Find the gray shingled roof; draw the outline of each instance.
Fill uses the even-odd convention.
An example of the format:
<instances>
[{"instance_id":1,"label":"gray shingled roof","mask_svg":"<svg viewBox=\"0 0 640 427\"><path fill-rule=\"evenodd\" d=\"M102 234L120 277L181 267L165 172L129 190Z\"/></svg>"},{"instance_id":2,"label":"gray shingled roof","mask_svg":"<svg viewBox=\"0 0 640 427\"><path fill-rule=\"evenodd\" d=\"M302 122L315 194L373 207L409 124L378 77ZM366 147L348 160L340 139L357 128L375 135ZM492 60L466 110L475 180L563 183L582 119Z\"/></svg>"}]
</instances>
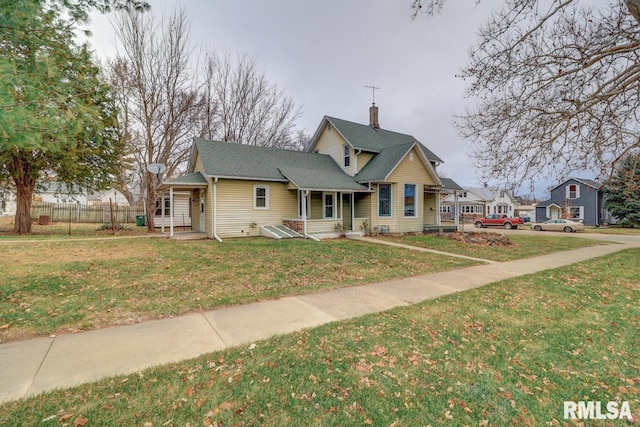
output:
<instances>
[{"instance_id":1,"label":"gray shingled roof","mask_svg":"<svg viewBox=\"0 0 640 427\"><path fill-rule=\"evenodd\" d=\"M387 148L416 142L425 155L425 157L431 161L443 164L443 160L436 155L418 141L417 139L410 135L373 127L332 117L326 116L326 118L355 149L377 153Z\"/></svg>"},{"instance_id":2,"label":"gray shingled roof","mask_svg":"<svg viewBox=\"0 0 640 427\"><path fill-rule=\"evenodd\" d=\"M445 178L441 177L440 179L441 179L443 186L444 189L462 191L463 189L462 187L453 180L449 178Z\"/></svg>"},{"instance_id":3,"label":"gray shingled roof","mask_svg":"<svg viewBox=\"0 0 640 427\"><path fill-rule=\"evenodd\" d=\"M297 188L309 190L329 190L352 191L368 191L368 188L355 182L353 178L347 175L339 168L335 171L329 171L322 169L314 169L302 168L294 166L285 166L279 169L284 177L288 178ZM338 165L332 161L333 164Z\"/></svg>"},{"instance_id":4,"label":"gray shingled roof","mask_svg":"<svg viewBox=\"0 0 640 427\"><path fill-rule=\"evenodd\" d=\"M211 177L291 182L299 188L333 190L344 191L348 190L363 191L367 188L355 182L353 178L344 173L332 158L327 155L273 148L244 145L240 144L200 139L195 139L194 143L201 157L206 175Z\"/></svg>"},{"instance_id":5,"label":"gray shingled roof","mask_svg":"<svg viewBox=\"0 0 640 427\"><path fill-rule=\"evenodd\" d=\"M199 186L207 184L207 180L199 171L194 173L188 174L180 177L168 180L163 182L163 185L167 184L178 185L197 185Z\"/></svg>"},{"instance_id":6,"label":"gray shingled roof","mask_svg":"<svg viewBox=\"0 0 640 427\"><path fill-rule=\"evenodd\" d=\"M595 189L600 189L603 185L591 179L587 179L571 177L561 183L552 188L552 190L557 188L567 183L568 181L573 180L580 182L591 187Z\"/></svg>"},{"instance_id":7,"label":"gray shingled roof","mask_svg":"<svg viewBox=\"0 0 640 427\"><path fill-rule=\"evenodd\" d=\"M355 177L357 181L362 183L384 181L394 168L414 145L414 141L406 144L393 146L382 149L379 153L375 155Z\"/></svg>"}]
</instances>

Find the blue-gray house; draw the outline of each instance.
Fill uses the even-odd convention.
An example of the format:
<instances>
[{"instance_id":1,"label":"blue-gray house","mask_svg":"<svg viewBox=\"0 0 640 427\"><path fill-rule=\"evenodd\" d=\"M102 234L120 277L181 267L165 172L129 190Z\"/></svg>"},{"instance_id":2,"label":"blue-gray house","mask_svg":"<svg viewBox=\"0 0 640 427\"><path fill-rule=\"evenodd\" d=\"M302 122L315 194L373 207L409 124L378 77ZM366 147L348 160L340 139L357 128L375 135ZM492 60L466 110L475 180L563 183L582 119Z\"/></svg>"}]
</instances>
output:
<instances>
[{"instance_id":1,"label":"blue-gray house","mask_svg":"<svg viewBox=\"0 0 640 427\"><path fill-rule=\"evenodd\" d=\"M603 208L603 193L601 189L601 184L589 179L570 178L550 190L550 199L540 203L536 207L536 221L541 222L551 219L566 218L583 222L586 225L603 225L614 222L609 213Z\"/></svg>"}]
</instances>

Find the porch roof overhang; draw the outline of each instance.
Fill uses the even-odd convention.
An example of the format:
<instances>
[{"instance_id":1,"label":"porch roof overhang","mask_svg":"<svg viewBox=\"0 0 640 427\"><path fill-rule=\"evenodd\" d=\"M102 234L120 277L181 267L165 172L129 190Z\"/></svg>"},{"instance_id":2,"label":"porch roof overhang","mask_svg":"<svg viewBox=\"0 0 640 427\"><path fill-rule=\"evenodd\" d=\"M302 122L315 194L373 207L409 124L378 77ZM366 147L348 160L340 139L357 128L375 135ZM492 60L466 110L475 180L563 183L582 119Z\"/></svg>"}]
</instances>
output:
<instances>
[{"instance_id":1,"label":"porch roof overhang","mask_svg":"<svg viewBox=\"0 0 640 427\"><path fill-rule=\"evenodd\" d=\"M196 172L166 181L162 182L158 189L161 190L165 190L171 188L191 189L192 188L206 188L208 185L207 179L199 172Z\"/></svg>"},{"instance_id":2,"label":"porch roof overhang","mask_svg":"<svg viewBox=\"0 0 640 427\"><path fill-rule=\"evenodd\" d=\"M280 173L289 180L288 187L304 190L317 191L361 192L370 192L369 188L354 181L353 178L343 173L330 173L323 169L310 169L291 166L279 168Z\"/></svg>"}]
</instances>

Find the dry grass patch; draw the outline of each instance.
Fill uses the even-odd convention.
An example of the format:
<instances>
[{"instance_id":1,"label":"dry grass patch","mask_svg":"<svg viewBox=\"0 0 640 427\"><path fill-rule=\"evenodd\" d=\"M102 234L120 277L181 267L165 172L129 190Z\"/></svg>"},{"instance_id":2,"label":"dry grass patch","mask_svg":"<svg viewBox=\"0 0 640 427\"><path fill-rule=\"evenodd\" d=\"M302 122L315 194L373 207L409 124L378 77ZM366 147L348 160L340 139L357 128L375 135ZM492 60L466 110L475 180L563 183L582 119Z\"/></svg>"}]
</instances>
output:
<instances>
[{"instance_id":1,"label":"dry grass patch","mask_svg":"<svg viewBox=\"0 0 640 427\"><path fill-rule=\"evenodd\" d=\"M496 261L510 261L548 254L556 252L603 244L608 244L597 240L569 236L548 234L540 235L530 235L511 233L507 236L500 233L482 232L467 232L463 233L455 233L455 237L448 234L436 235L428 234L400 236L385 236L380 238L399 242L404 244Z\"/></svg>"},{"instance_id":2,"label":"dry grass patch","mask_svg":"<svg viewBox=\"0 0 640 427\"><path fill-rule=\"evenodd\" d=\"M5 255L0 261L3 274L0 278L0 327L0 342L45 335L75 332L172 316L226 306L404 277L472 265L471 261L354 241L340 240L317 242L302 240L277 241L257 238L229 240L222 244L212 241L179 241L163 239L145 239L32 242L1 245Z\"/></svg>"},{"instance_id":3,"label":"dry grass patch","mask_svg":"<svg viewBox=\"0 0 640 427\"><path fill-rule=\"evenodd\" d=\"M640 414L640 288L640 248L569 266L521 277L413 305L318 327L207 355L192 360L151 369L0 406L0 425L40 425L45 418L50 425L81 417L93 425L213 426L251 425L272 426L341 426L362 425L385 426L630 426L627 420L570 421L563 418L563 401L628 401L636 420Z\"/></svg>"}]
</instances>

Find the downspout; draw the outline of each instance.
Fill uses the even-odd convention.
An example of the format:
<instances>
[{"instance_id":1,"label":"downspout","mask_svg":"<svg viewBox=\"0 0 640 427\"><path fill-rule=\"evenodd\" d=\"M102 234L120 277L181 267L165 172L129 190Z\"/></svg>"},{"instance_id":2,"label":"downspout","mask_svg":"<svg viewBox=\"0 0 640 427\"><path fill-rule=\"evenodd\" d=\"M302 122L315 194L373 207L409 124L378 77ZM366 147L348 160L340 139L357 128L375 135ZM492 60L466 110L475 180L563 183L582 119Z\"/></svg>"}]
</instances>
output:
<instances>
[{"instance_id":1,"label":"downspout","mask_svg":"<svg viewBox=\"0 0 640 427\"><path fill-rule=\"evenodd\" d=\"M218 177L213 178L213 186L212 209L212 228L213 236L218 242L223 243L222 239L217 235L217 189Z\"/></svg>"},{"instance_id":2,"label":"downspout","mask_svg":"<svg viewBox=\"0 0 640 427\"><path fill-rule=\"evenodd\" d=\"M358 174L358 164L357 160L358 156L362 151L363 150L358 150L353 152L355 153L354 157L354 175Z\"/></svg>"}]
</instances>

